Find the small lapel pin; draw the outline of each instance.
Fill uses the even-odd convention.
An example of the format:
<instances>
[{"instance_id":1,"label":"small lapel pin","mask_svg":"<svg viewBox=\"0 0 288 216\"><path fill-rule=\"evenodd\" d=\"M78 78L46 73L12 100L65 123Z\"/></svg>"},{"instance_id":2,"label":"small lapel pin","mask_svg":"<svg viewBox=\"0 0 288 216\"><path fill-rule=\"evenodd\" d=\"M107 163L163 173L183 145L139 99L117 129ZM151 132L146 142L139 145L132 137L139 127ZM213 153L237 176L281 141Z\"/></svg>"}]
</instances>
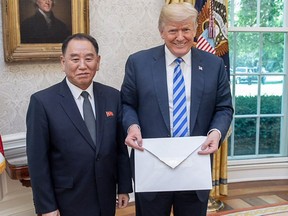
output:
<instances>
[{"instance_id":1,"label":"small lapel pin","mask_svg":"<svg viewBox=\"0 0 288 216\"><path fill-rule=\"evenodd\" d=\"M202 66L198 66L198 69L202 71L203 71L203 70Z\"/></svg>"},{"instance_id":2,"label":"small lapel pin","mask_svg":"<svg viewBox=\"0 0 288 216\"><path fill-rule=\"evenodd\" d=\"M111 117L115 115L114 114L112 111L106 111L106 115L107 117Z\"/></svg>"}]
</instances>

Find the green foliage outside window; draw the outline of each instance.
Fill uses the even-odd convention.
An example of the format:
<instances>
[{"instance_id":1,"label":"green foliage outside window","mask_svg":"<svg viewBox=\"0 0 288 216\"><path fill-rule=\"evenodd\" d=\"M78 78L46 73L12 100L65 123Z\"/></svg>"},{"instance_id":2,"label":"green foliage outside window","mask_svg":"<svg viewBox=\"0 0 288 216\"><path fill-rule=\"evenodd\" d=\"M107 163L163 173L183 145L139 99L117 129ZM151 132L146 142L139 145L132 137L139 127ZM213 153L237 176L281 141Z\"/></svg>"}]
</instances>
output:
<instances>
[{"instance_id":1,"label":"green foliage outside window","mask_svg":"<svg viewBox=\"0 0 288 216\"><path fill-rule=\"evenodd\" d=\"M285 45L284 44L284 40L285 34L272 32L263 33L247 32L237 32L233 33L229 33L229 45L230 56L234 56L236 53L236 60L234 68L246 66L249 67L263 67L267 72L274 73L284 72L283 62ZM230 0L229 17L231 26L236 27L283 27L283 16L284 0L262 0L260 1L242 0L240 1L235 1L232 8ZM232 68L233 70L233 62L231 62ZM256 4L260 2L260 6Z\"/></svg>"},{"instance_id":2,"label":"green foliage outside window","mask_svg":"<svg viewBox=\"0 0 288 216\"><path fill-rule=\"evenodd\" d=\"M234 155L248 155L263 154L267 155L272 154L280 154L280 139L281 117L271 117L273 116L265 117L260 115L259 142L259 148L256 147L256 127L257 117L247 117L235 118L234 135L235 133L234 142ZM238 110L236 115L242 115L253 114L257 108L257 96L239 96L235 98L235 105ZM261 96L261 102L265 103L265 106L261 107L261 114L272 113L277 114L281 114L281 108L282 96ZM231 148L229 151L229 156L231 153Z\"/></svg>"}]
</instances>

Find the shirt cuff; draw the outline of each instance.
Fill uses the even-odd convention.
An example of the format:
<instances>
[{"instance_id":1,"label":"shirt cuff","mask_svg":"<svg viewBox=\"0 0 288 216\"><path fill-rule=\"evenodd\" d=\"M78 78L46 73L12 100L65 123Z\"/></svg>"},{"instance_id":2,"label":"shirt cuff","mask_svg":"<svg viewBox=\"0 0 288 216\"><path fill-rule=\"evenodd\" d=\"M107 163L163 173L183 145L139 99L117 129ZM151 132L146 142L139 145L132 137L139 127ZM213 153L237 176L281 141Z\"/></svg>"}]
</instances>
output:
<instances>
[{"instance_id":1,"label":"shirt cuff","mask_svg":"<svg viewBox=\"0 0 288 216\"><path fill-rule=\"evenodd\" d=\"M129 126L127 130L127 135L129 131L132 126L137 126L140 131L141 131L141 129L139 125L137 124L133 124Z\"/></svg>"},{"instance_id":2,"label":"shirt cuff","mask_svg":"<svg viewBox=\"0 0 288 216\"><path fill-rule=\"evenodd\" d=\"M218 132L220 139L218 140L221 140L222 135L220 130L219 130L215 128L214 128L210 130L209 130L207 134L207 137L211 132L216 131Z\"/></svg>"}]
</instances>

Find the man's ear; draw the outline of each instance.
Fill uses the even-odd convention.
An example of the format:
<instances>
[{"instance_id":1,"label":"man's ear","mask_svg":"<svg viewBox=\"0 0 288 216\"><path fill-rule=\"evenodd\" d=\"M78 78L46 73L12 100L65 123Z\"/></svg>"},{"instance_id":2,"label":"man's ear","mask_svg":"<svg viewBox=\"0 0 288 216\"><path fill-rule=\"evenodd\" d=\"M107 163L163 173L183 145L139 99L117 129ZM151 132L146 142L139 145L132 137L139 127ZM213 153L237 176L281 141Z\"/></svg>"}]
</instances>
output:
<instances>
[{"instance_id":1,"label":"man's ear","mask_svg":"<svg viewBox=\"0 0 288 216\"><path fill-rule=\"evenodd\" d=\"M97 69L96 70L98 71L100 67L100 63L101 57L99 54L97 57Z\"/></svg>"},{"instance_id":2,"label":"man's ear","mask_svg":"<svg viewBox=\"0 0 288 216\"><path fill-rule=\"evenodd\" d=\"M64 71L65 61L65 59L63 55L60 56L60 61L62 68L63 72Z\"/></svg>"},{"instance_id":3,"label":"man's ear","mask_svg":"<svg viewBox=\"0 0 288 216\"><path fill-rule=\"evenodd\" d=\"M162 39L164 39L163 32L163 30L159 30L160 35Z\"/></svg>"}]
</instances>

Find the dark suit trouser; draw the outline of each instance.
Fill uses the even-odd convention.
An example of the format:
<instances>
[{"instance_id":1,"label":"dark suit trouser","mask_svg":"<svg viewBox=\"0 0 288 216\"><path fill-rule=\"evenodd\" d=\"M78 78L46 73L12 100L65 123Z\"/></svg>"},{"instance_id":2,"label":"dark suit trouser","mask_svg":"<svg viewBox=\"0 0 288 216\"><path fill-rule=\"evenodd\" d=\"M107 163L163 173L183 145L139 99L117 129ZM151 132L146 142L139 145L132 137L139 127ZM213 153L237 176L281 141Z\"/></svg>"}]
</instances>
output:
<instances>
[{"instance_id":1,"label":"dark suit trouser","mask_svg":"<svg viewBox=\"0 0 288 216\"><path fill-rule=\"evenodd\" d=\"M177 192L163 192L153 193L155 192L147 193L135 193L136 216L170 216L171 211L173 206L174 216L206 216L208 200L205 202L201 202L198 198L196 192L192 191L181 191Z\"/></svg>"}]
</instances>

